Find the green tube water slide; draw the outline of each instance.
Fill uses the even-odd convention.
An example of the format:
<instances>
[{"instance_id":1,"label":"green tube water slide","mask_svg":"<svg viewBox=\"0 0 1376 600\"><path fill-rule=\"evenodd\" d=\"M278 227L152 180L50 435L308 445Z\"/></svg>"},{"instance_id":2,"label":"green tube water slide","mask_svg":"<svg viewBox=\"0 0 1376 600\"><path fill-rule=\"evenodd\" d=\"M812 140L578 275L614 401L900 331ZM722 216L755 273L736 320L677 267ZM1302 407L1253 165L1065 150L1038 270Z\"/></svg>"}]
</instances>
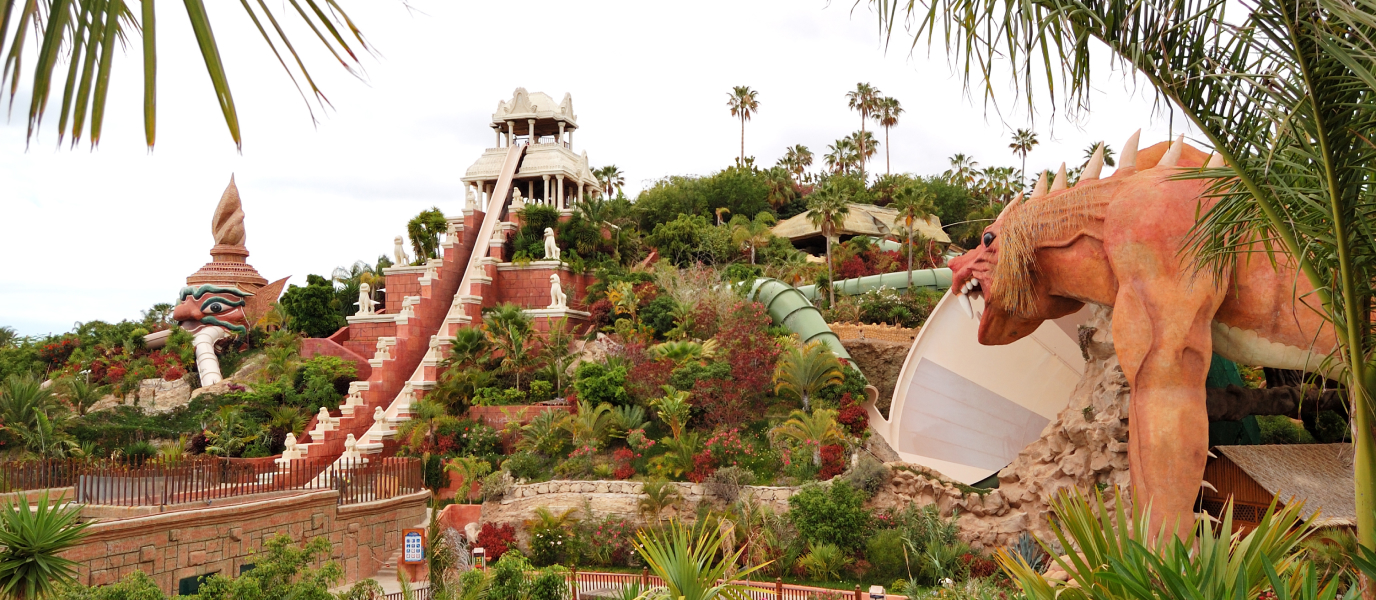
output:
<instances>
[{"instance_id":1,"label":"green tube water slide","mask_svg":"<svg viewBox=\"0 0 1376 600\"><path fill-rule=\"evenodd\" d=\"M768 313L775 322L798 334L804 344L814 341L821 341L839 358L854 363L838 336L831 330L821 313L812 303L816 293L815 286L806 286L798 288L773 278L760 278L755 281L747 297L764 305ZM847 295L860 294L884 286L897 289L906 289L908 285L908 272L900 272L838 281L836 287L837 294ZM938 290L949 288L951 280L951 272L948 268L912 271L914 286ZM866 393L872 403L877 397L878 389L867 385Z\"/></svg>"}]
</instances>

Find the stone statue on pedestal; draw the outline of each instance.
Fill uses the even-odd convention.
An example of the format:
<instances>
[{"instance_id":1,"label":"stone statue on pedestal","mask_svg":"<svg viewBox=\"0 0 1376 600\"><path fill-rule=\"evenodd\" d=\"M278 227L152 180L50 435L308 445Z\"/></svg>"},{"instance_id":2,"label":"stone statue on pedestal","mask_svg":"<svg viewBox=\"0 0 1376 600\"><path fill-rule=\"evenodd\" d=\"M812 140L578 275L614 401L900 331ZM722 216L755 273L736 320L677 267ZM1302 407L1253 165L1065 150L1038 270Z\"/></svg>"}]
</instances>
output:
<instances>
[{"instance_id":1,"label":"stone statue on pedestal","mask_svg":"<svg viewBox=\"0 0 1376 600\"><path fill-rule=\"evenodd\" d=\"M395 262L394 266L406 266L410 264L411 260L409 256L404 249L403 236L396 236L394 240L394 258Z\"/></svg>"},{"instance_id":2,"label":"stone statue on pedestal","mask_svg":"<svg viewBox=\"0 0 1376 600\"><path fill-rule=\"evenodd\" d=\"M551 305L547 308L556 309L567 308L567 297L562 289L559 276L555 274L550 275L551 287Z\"/></svg>"},{"instance_id":3,"label":"stone statue on pedestal","mask_svg":"<svg viewBox=\"0 0 1376 600\"><path fill-rule=\"evenodd\" d=\"M356 303L359 308L357 315L371 315L375 314L375 306L379 303L371 298L371 286L366 283L360 283L358 302Z\"/></svg>"},{"instance_id":4,"label":"stone statue on pedestal","mask_svg":"<svg viewBox=\"0 0 1376 600\"><path fill-rule=\"evenodd\" d=\"M561 260L561 252L556 242L555 234L552 228L547 227L544 231L544 256L546 260Z\"/></svg>"}]
</instances>

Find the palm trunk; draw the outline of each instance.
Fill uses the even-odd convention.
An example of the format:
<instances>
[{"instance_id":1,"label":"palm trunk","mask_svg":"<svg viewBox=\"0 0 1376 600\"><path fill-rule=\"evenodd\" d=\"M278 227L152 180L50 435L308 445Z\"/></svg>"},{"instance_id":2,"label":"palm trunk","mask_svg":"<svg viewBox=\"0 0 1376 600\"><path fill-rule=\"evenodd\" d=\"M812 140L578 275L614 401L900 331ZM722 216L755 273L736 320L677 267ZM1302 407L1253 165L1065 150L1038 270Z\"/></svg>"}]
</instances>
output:
<instances>
[{"instance_id":1,"label":"palm trunk","mask_svg":"<svg viewBox=\"0 0 1376 600\"><path fill-rule=\"evenodd\" d=\"M865 140L864 136L865 132L865 125L866 115L862 111L862 122L860 132L861 134L858 140L859 144L859 154L858 158L859 164L859 171L861 176L862 184L866 182L865 169L866 156L865 147Z\"/></svg>"},{"instance_id":2,"label":"palm trunk","mask_svg":"<svg viewBox=\"0 0 1376 600\"><path fill-rule=\"evenodd\" d=\"M912 223L910 219L908 226L908 262L907 266L908 274L907 280L908 290L911 294L912 286L913 255L914 235L912 229Z\"/></svg>"},{"instance_id":3,"label":"palm trunk","mask_svg":"<svg viewBox=\"0 0 1376 600\"><path fill-rule=\"evenodd\" d=\"M1359 543L1369 548L1376 548L1376 438L1376 421L1373 417L1373 412L1376 408L1367 394L1368 390L1376 390L1376 385L1369 365L1363 365L1365 371L1361 386L1349 385L1349 393L1355 414L1354 441L1355 452L1354 465L1356 491L1355 495ZM1370 579L1364 578L1363 596L1369 600L1376 596L1376 587Z\"/></svg>"},{"instance_id":4,"label":"palm trunk","mask_svg":"<svg viewBox=\"0 0 1376 600\"><path fill-rule=\"evenodd\" d=\"M890 147L889 132L889 127L885 125L885 135L886 157L886 175L891 175Z\"/></svg>"},{"instance_id":5,"label":"palm trunk","mask_svg":"<svg viewBox=\"0 0 1376 600\"><path fill-rule=\"evenodd\" d=\"M820 467L821 462L820 443L812 449L813 460L814 466Z\"/></svg>"},{"instance_id":6,"label":"palm trunk","mask_svg":"<svg viewBox=\"0 0 1376 600\"><path fill-rule=\"evenodd\" d=\"M834 274L832 262L831 236L825 236L826 240L826 249L828 269L828 280L829 306L834 306Z\"/></svg>"},{"instance_id":7,"label":"palm trunk","mask_svg":"<svg viewBox=\"0 0 1376 600\"><path fill-rule=\"evenodd\" d=\"M743 113L740 119L741 123L740 150L740 156L741 166L744 167L744 127L745 119Z\"/></svg>"}]
</instances>

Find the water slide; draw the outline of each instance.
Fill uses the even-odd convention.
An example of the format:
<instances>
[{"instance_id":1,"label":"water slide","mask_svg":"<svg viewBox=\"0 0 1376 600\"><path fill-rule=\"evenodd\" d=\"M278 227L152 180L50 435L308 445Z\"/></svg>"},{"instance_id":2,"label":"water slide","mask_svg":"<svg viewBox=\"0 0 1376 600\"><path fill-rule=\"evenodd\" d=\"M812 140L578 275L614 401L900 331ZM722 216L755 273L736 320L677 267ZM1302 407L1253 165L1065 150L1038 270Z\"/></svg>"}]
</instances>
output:
<instances>
[{"instance_id":1,"label":"water slide","mask_svg":"<svg viewBox=\"0 0 1376 600\"><path fill-rule=\"evenodd\" d=\"M984 481L1008 464L1064 409L1085 367L1078 345L1078 327L1088 318L1089 308L1043 325L1030 336L1007 346L982 346L977 341L978 320L963 313L949 288L952 275L949 269L913 270L913 287L948 290L918 334L899 374L887 419L876 409L877 391L870 387L867 408L872 429L906 462L926 466L969 485ZM809 341L822 340L841 358L851 358L812 302L817 293L816 286L793 287L773 279L757 279L749 297L764 304L772 318ZM885 287L900 290L908 288L907 271L837 281L836 294L855 295ZM983 310L982 300L975 300L975 311Z\"/></svg>"}]
</instances>

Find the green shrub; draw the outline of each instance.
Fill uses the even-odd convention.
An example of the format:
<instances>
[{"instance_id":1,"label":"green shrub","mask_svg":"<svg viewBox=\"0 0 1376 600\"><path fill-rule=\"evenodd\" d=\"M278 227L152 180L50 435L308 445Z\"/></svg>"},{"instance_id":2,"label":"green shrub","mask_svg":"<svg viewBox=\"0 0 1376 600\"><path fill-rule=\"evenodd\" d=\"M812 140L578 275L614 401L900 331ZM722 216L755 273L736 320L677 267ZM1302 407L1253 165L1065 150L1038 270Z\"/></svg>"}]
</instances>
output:
<instances>
[{"instance_id":1,"label":"green shrub","mask_svg":"<svg viewBox=\"0 0 1376 600\"><path fill-rule=\"evenodd\" d=\"M333 284L325 277L311 274L307 278L307 286L301 287L291 284L278 302L289 318L287 327L311 337L320 338L327 337L347 324L343 315L342 308L335 296Z\"/></svg>"},{"instance_id":2,"label":"green shrub","mask_svg":"<svg viewBox=\"0 0 1376 600\"><path fill-rule=\"evenodd\" d=\"M568 585L563 575L550 569L545 569L529 584L529 600L564 600L567 594Z\"/></svg>"},{"instance_id":3,"label":"green shrub","mask_svg":"<svg viewBox=\"0 0 1376 600\"><path fill-rule=\"evenodd\" d=\"M536 481L548 479L550 474L550 460L528 451L523 451L512 454L501 465L502 469L509 471L514 478Z\"/></svg>"},{"instance_id":4,"label":"green shrub","mask_svg":"<svg viewBox=\"0 0 1376 600\"><path fill-rule=\"evenodd\" d=\"M62 600L165 600L166 598L157 583L151 576L140 570L136 569L116 583L104 586L95 587L73 586L63 591L58 597Z\"/></svg>"},{"instance_id":5,"label":"green shrub","mask_svg":"<svg viewBox=\"0 0 1376 600\"><path fill-rule=\"evenodd\" d=\"M528 596L529 586L525 573L532 568L530 563L517 550L509 549L492 565L490 582L488 588L488 600L526 600Z\"/></svg>"},{"instance_id":6,"label":"green shrub","mask_svg":"<svg viewBox=\"0 0 1376 600\"><path fill-rule=\"evenodd\" d=\"M579 400L589 402L593 407L605 403L615 406L631 404L632 400L625 388L627 373L627 369L621 366L610 368L603 364L592 362L584 362L576 369L574 386Z\"/></svg>"},{"instance_id":7,"label":"green shrub","mask_svg":"<svg viewBox=\"0 0 1376 600\"><path fill-rule=\"evenodd\" d=\"M863 374L859 371L848 361L842 360L842 367L844 382L840 385L835 385L824 388L816 394L813 400L815 408L839 408L840 397L849 392L855 398L864 398L864 388L869 384Z\"/></svg>"},{"instance_id":8,"label":"green shrub","mask_svg":"<svg viewBox=\"0 0 1376 600\"><path fill-rule=\"evenodd\" d=\"M851 564L852 559L834 544L820 544L810 543L809 552L799 561L813 579L824 581L832 581L840 578L841 571Z\"/></svg>"},{"instance_id":9,"label":"green shrub","mask_svg":"<svg viewBox=\"0 0 1376 600\"><path fill-rule=\"evenodd\" d=\"M1316 416L1313 436L1318 443L1342 443L1347 441L1350 436L1350 428L1347 420L1341 415L1334 411L1322 411Z\"/></svg>"},{"instance_id":10,"label":"green shrub","mask_svg":"<svg viewBox=\"0 0 1376 600\"><path fill-rule=\"evenodd\" d=\"M885 579L903 577L907 574L902 535L900 531L893 529L886 529L878 532L867 540L865 545L867 561L871 563L871 569L868 575L872 578Z\"/></svg>"},{"instance_id":11,"label":"green shrub","mask_svg":"<svg viewBox=\"0 0 1376 600\"><path fill-rule=\"evenodd\" d=\"M1260 428L1261 444L1307 444L1314 443L1314 437L1300 425L1283 415L1270 415L1268 416L1258 416L1257 421Z\"/></svg>"},{"instance_id":12,"label":"green shrub","mask_svg":"<svg viewBox=\"0 0 1376 600\"><path fill-rule=\"evenodd\" d=\"M789 499L790 508L786 516L798 531L801 538L810 543L833 544L844 550L856 550L865 538L870 522L870 514L864 507L865 495L844 481L833 481L830 485L812 484L805 486L796 494Z\"/></svg>"},{"instance_id":13,"label":"green shrub","mask_svg":"<svg viewBox=\"0 0 1376 600\"><path fill-rule=\"evenodd\" d=\"M887 484L891 476L891 471L887 466L870 456L864 455L858 461L856 465L843 474L843 478L847 483L871 496L875 494Z\"/></svg>"}]
</instances>

